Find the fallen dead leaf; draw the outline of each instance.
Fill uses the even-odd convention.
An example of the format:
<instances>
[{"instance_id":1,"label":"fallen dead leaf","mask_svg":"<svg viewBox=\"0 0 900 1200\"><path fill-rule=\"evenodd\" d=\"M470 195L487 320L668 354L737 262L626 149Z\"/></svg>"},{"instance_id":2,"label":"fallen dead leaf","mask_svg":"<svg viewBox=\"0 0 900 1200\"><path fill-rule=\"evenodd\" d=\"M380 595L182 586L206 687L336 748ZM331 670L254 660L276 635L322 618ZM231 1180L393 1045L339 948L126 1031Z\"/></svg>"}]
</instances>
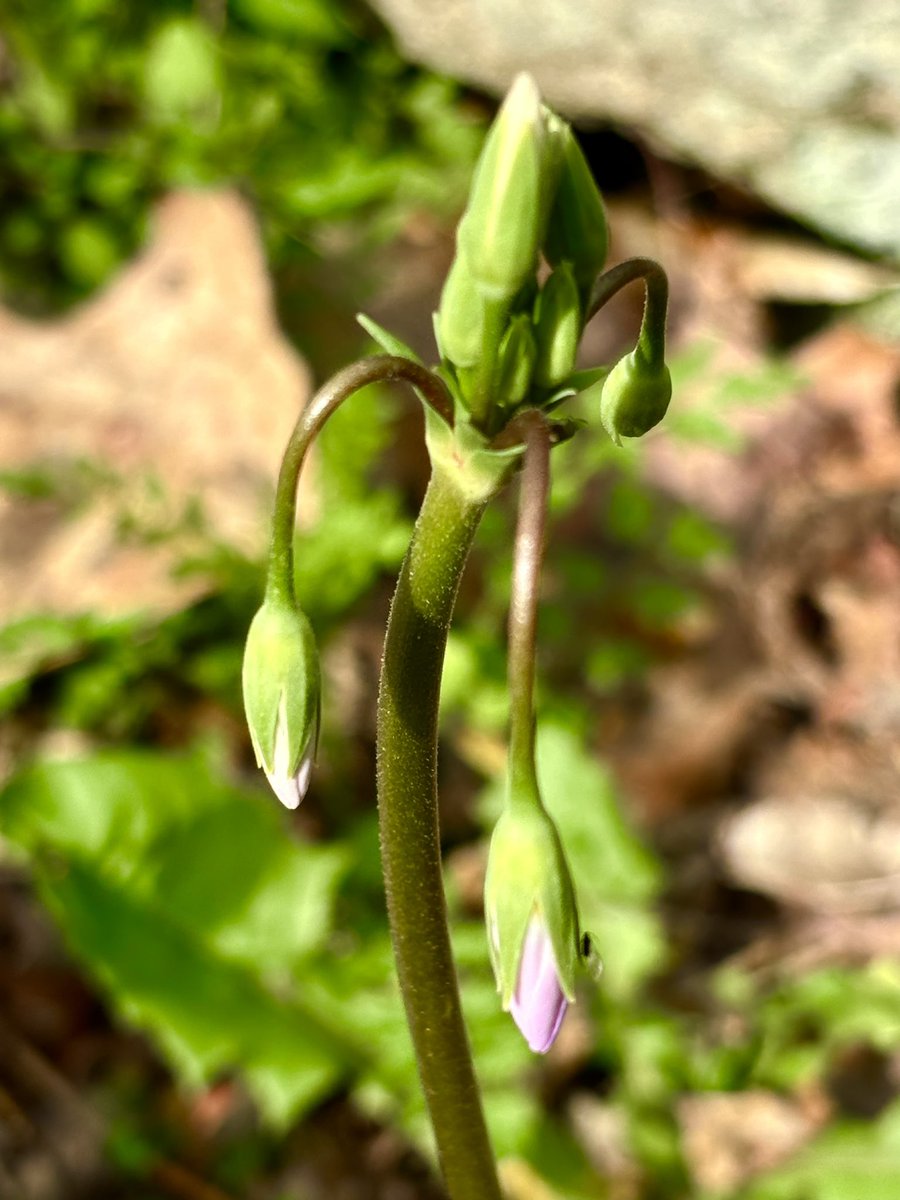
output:
<instances>
[{"instance_id":1,"label":"fallen dead leaf","mask_svg":"<svg viewBox=\"0 0 900 1200\"><path fill-rule=\"evenodd\" d=\"M729 818L720 829L719 846L726 869L740 885L769 894L787 903L816 911L841 913L872 912L900 907L900 814L870 814L860 805L845 797L792 797L770 797L756 802Z\"/></svg>"},{"instance_id":2,"label":"fallen dead leaf","mask_svg":"<svg viewBox=\"0 0 900 1200\"><path fill-rule=\"evenodd\" d=\"M739 1093L709 1093L682 1097L678 1105L678 1118L682 1129L684 1150L692 1177L699 1188L714 1194L729 1194L763 1172L771 1170L790 1158L812 1139L828 1118L828 1107L824 1099L802 1105L796 1100L761 1090L752 1090Z\"/></svg>"},{"instance_id":3,"label":"fallen dead leaf","mask_svg":"<svg viewBox=\"0 0 900 1200\"><path fill-rule=\"evenodd\" d=\"M270 285L256 224L247 205L233 192L197 192L171 194L158 207L149 246L103 293L61 320L37 324L0 309L0 439L6 476L40 473L52 494L35 500L8 487L0 499L0 623L31 613L169 611L205 589L202 578L173 578L173 569L188 555L218 540L255 555L264 545L263 499L271 493L281 450L309 390L308 370L277 328ZM65 482L74 475L82 483L75 496Z\"/></svg>"}]
</instances>

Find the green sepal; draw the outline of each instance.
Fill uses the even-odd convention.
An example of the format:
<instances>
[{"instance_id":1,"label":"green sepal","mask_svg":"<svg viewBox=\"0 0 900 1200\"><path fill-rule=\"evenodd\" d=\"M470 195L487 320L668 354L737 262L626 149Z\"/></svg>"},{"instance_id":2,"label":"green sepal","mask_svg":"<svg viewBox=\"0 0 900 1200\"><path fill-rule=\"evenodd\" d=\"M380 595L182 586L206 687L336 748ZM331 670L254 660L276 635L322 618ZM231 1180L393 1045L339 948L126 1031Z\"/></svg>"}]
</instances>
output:
<instances>
[{"instance_id":1,"label":"green sepal","mask_svg":"<svg viewBox=\"0 0 900 1200\"><path fill-rule=\"evenodd\" d=\"M498 492L511 474L522 455L525 446L520 444L500 449L493 448L487 438L471 423L469 414L460 398L455 396L455 422L452 428L433 408L425 407L425 438L433 468L455 479L460 490L472 501L486 501Z\"/></svg>"},{"instance_id":2,"label":"green sepal","mask_svg":"<svg viewBox=\"0 0 900 1200\"><path fill-rule=\"evenodd\" d=\"M575 370L561 382L560 387L568 389L570 395L584 392L593 385L606 379L610 373L611 367L603 366Z\"/></svg>"},{"instance_id":3,"label":"green sepal","mask_svg":"<svg viewBox=\"0 0 900 1200\"><path fill-rule=\"evenodd\" d=\"M606 260L608 245L607 223L604 204L588 164L570 128L563 124L555 135L562 141L562 159L543 248L546 259L555 268L566 262L571 263L574 276L583 297L587 295Z\"/></svg>"},{"instance_id":4,"label":"green sepal","mask_svg":"<svg viewBox=\"0 0 900 1200\"><path fill-rule=\"evenodd\" d=\"M575 979L580 960L578 916L572 880L556 826L536 795L526 804L520 794L514 803L509 804L499 819L492 835L485 884L485 908L490 956L503 1008L508 1009L515 993L525 934L532 916L537 915L545 926L552 945L561 988L569 1002L575 999Z\"/></svg>"},{"instance_id":5,"label":"green sepal","mask_svg":"<svg viewBox=\"0 0 900 1200\"><path fill-rule=\"evenodd\" d=\"M357 313L355 317L356 321L372 339L388 354L405 358L419 365L424 365L420 357L403 341L381 326L365 313Z\"/></svg>"},{"instance_id":6,"label":"green sepal","mask_svg":"<svg viewBox=\"0 0 900 1200\"><path fill-rule=\"evenodd\" d=\"M664 362L650 363L638 347L615 364L605 380L587 389L584 395L590 400L599 399L600 419L609 436L617 445L621 445L621 437L641 437L662 420L667 410L672 394L671 376Z\"/></svg>"},{"instance_id":7,"label":"green sepal","mask_svg":"<svg viewBox=\"0 0 900 1200\"><path fill-rule=\"evenodd\" d=\"M319 659L314 633L306 616L290 603L267 598L251 622L245 645L242 676L243 697L248 726L258 763L271 773L276 769L275 749L279 720L287 736L287 775L294 775L317 730L321 687Z\"/></svg>"},{"instance_id":8,"label":"green sepal","mask_svg":"<svg viewBox=\"0 0 900 1200\"><path fill-rule=\"evenodd\" d=\"M556 387L550 390L540 401L540 408L546 413L551 412L566 400L584 392L587 388L608 376L610 368L606 367L597 367L572 372Z\"/></svg>"},{"instance_id":9,"label":"green sepal","mask_svg":"<svg viewBox=\"0 0 900 1200\"><path fill-rule=\"evenodd\" d=\"M535 270L539 249L541 195L545 128L539 94L532 78L526 74L519 74L513 83L489 131L476 167L467 208L458 228L457 241L460 252L465 254L479 285L489 297L510 300Z\"/></svg>"},{"instance_id":10,"label":"green sepal","mask_svg":"<svg viewBox=\"0 0 900 1200\"><path fill-rule=\"evenodd\" d=\"M534 376L536 386L549 389L557 386L572 372L582 329L582 310L578 287L570 263L562 263L549 277L538 297L535 308L535 332L537 348Z\"/></svg>"}]
</instances>

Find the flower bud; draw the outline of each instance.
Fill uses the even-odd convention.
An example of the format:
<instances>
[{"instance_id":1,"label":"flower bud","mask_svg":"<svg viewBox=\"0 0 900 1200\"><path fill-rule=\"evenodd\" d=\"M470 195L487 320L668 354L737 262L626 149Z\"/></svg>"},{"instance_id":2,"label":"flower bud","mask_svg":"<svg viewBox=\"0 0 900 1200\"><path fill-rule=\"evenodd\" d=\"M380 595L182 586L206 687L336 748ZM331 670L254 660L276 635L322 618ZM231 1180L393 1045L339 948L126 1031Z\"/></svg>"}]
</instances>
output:
<instances>
[{"instance_id":1,"label":"flower bud","mask_svg":"<svg viewBox=\"0 0 900 1200\"><path fill-rule=\"evenodd\" d=\"M466 255L458 251L444 283L437 320L438 339L442 356L459 368L474 367L481 359L486 323L486 303L469 267Z\"/></svg>"},{"instance_id":2,"label":"flower bud","mask_svg":"<svg viewBox=\"0 0 900 1200\"><path fill-rule=\"evenodd\" d=\"M244 654L242 683L246 717L258 765L262 767L276 796L289 809L297 808L307 789L317 745L320 702L320 670L314 634L305 615L292 605L267 599L256 614L249 629Z\"/></svg>"},{"instance_id":3,"label":"flower bud","mask_svg":"<svg viewBox=\"0 0 900 1200\"><path fill-rule=\"evenodd\" d=\"M640 437L655 426L665 415L672 393L671 377L668 369L661 358L652 364L638 347L615 365L605 380L586 390L585 395L589 400L599 388L600 416L601 422L612 440L620 446L622 437Z\"/></svg>"},{"instance_id":4,"label":"flower bud","mask_svg":"<svg viewBox=\"0 0 900 1200\"><path fill-rule=\"evenodd\" d=\"M535 384L550 389L556 386L572 372L582 329L582 312L578 289L570 264L562 263L547 280L538 298L535 312L537 351L535 367Z\"/></svg>"},{"instance_id":5,"label":"flower bud","mask_svg":"<svg viewBox=\"0 0 900 1200\"><path fill-rule=\"evenodd\" d=\"M554 201L551 209L543 250L547 260L554 268L569 261L579 288L585 296L605 264L608 245L607 225L603 201L590 169L568 125L562 124L554 134L562 143L562 158Z\"/></svg>"},{"instance_id":6,"label":"flower bud","mask_svg":"<svg viewBox=\"0 0 900 1200\"><path fill-rule=\"evenodd\" d=\"M568 1002L574 1000L575 970L579 960L578 921L573 886L559 836L552 819L535 796L536 803L510 805L498 821L491 842L485 886L485 908L491 960L503 1008L510 1011L533 1050L546 1052L557 1033Z\"/></svg>"},{"instance_id":7,"label":"flower bud","mask_svg":"<svg viewBox=\"0 0 900 1200\"><path fill-rule=\"evenodd\" d=\"M514 408L526 399L530 390L535 360L536 349L529 316L523 313L513 318L500 345L496 391L498 403L507 408Z\"/></svg>"},{"instance_id":8,"label":"flower bud","mask_svg":"<svg viewBox=\"0 0 900 1200\"><path fill-rule=\"evenodd\" d=\"M532 78L524 73L516 77L490 129L476 168L468 205L457 232L458 248L467 258L476 281L487 297L511 299L535 270L538 253L542 180L542 155L545 129L539 94Z\"/></svg>"}]
</instances>

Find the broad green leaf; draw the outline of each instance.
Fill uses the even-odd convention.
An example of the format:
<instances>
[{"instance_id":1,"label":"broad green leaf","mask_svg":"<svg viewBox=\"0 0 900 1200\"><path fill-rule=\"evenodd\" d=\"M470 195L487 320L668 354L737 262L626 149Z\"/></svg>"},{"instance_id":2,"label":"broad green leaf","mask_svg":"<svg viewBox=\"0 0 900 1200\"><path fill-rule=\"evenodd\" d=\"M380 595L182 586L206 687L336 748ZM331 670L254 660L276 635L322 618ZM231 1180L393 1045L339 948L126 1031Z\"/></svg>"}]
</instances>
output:
<instances>
[{"instance_id":1,"label":"broad green leaf","mask_svg":"<svg viewBox=\"0 0 900 1200\"><path fill-rule=\"evenodd\" d=\"M268 1119L279 1126L299 1114L333 1088L356 1057L345 1038L333 1035L321 1018L297 999L281 1000L261 984L257 972L229 961L166 911L106 880L96 866L73 861L64 869L40 873L41 893L62 927L68 943L130 1022L152 1034L174 1067L189 1085L196 1086L222 1072L239 1068Z\"/></svg>"},{"instance_id":2,"label":"broad green leaf","mask_svg":"<svg viewBox=\"0 0 900 1200\"><path fill-rule=\"evenodd\" d=\"M830 1129L786 1166L761 1179L741 1195L741 1200L888 1200L900 1194L900 1103L895 1101L875 1123L843 1122Z\"/></svg>"},{"instance_id":3,"label":"broad green leaf","mask_svg":"<svg viewBox=\"0 0 900 1200\"><path fill-rule=\"evenodd\" d=\"M365 1056L351 1026L337 1027L307 999L303 983L305 966L330 931L333 893L346 864L342 849L304 844L291 838L281 813L270 797L242 792L219 781L199 756L175 758L132 752L38 765L18 776L0 795L0 826L5 836L32 856L39 887L72 948L126 1016L157 1039L177 1070L195 1084L227 1069L240 1068L270 1121L284 1122L310 1105Z\"/></svg>"},{"instance_id":4,"label":"broad green leaf","mask_svg":"<svg viewBox=\"0 0 900 1200\"><path fill-rule=\"evenodd\" d=\"M891 1053L900 1041L900 967L893 959L879 959L861 969L827 968L784 983L757 1008L757 1019L765 1034L762 1052L755 1075L768 1086L795 1087L822 1073L830 1057L842 1047L867 1044L884 1053Z\"/></svg>"},{"instance_id":5,"label":"broad green leaf","mask_svg":"<svg viewBox=\"0 0 900 1200\"><path fill-rule=\"evenodd\" d=\"M328 1011L335 1026L353 1028L372 1053L356 1084L358 1101L373 1115L401 1126L429 1154L435 1151L391 958L386 931L355 947L351 954L322 965L312 984L320 1009ZM459 973L463 1003L477 1071L483 1090L486 1115L497 1154L522 1154L533 1137L541 1115L537 1097L524 1084L525 1074L535 1061L508 1013L501 1011L489 962L483 923L453 922L453 945Z\"/></svg>"}]
</instances>

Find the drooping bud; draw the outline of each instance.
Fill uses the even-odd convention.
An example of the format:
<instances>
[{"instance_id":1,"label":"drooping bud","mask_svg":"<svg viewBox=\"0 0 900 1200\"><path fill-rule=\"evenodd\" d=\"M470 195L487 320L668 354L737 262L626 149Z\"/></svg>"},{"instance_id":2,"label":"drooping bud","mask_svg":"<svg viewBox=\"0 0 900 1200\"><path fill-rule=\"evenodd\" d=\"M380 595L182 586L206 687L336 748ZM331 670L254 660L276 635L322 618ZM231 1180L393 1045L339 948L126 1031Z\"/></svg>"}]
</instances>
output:
<instances>
[{"instance_id":1,"label":"drooping bud","mask_svg":"<svg viewBox=\"0 0 900 1200\"><path fill-rule=\"evenodd\" d=\"M562 263L549 277L538 297L535 313L537 350L535 369L535 382L539 387L554 388L572 372L582 329L582 311L578 288L570 264Z\"/></svg>"},{"instance_id":2,"label":"drooping bud","mask_svg":"<svg viewBox=\"0 0 900 1200\"><path fill-rule=\"evenodd\" d=\"M246 717L258 765L262 767L277 797L289 809L297 808L308 787L318 736L320 701L320 670L314 634L305 615L291 604L267 599L256 614L249 629L244 654L242 682Z\"/></svg>"},{"instance_id":3,"label":"drooping bud","mask_svg":"<svg viewBox=\"0 0 900 1200\"><path fill-rule=\"evenodd\" d=\"M575 972L579 959L578 920L573 886L559 836L552 820L535 795L526 803L511 802L499 819L491 841L485 885L485 908L491 960L504 1011L510 1010L533 1049L544 1052L557 1034L567 1002L574 1001Z\"/></svg>"},{"instance_id":4,"label":"drooping bud","mask_svg":"<svg viewBox=\"0 0 900 1200\"><path fill-rule=\"evenodd\" d=\"M612 440L620 446L622 437L640 437L661 421L666 412L672 393L671 377L668 369L660 357L651 363L639 346L615 365L605 380L587 389L584 394L587 401L595 398L598 391L601 422Z\"/></svg>"},{"instance_id":5,"label":"drooping bud","mask_svg":"<svg viewBox=\"0 0 900 1200\"><path fill-rule=\"evenodd\" d=\"M511 299L535 270L539 247L542 160L544 121L539 94L532 78L523 72L516 77L490 129L477 165L467 208L458 228L457 241L459 249L467 258L477 284L488 297Z\"/></svg>"},{"instance_id":6,"label":"drooping bud","mask_svg":"<svg viewBox=\"0 0 900 1200\"><path fill-rule=\"evenodd\" d=\"M566 261L571 264L576 282L583 296L587 294L604 265L608 247L607 225L603 201L584 156L570 128L562 124L555 136L562 141L562 160L553 204L551 208L543 250L548 262L556 268Z\"/></svg>"},{"instance_id":7,"label":"drooping bud","mask_svg":"<svg viewBox=\"0 0 900 1200\"><path fill-rule=\"evenodd\" d=\"M500 345L496 388L497 402L507 408L516 407L526 399L531 386L536 354L536 349L529 316L523 312L512 319Z\"/></svg>"}]
</instances>

